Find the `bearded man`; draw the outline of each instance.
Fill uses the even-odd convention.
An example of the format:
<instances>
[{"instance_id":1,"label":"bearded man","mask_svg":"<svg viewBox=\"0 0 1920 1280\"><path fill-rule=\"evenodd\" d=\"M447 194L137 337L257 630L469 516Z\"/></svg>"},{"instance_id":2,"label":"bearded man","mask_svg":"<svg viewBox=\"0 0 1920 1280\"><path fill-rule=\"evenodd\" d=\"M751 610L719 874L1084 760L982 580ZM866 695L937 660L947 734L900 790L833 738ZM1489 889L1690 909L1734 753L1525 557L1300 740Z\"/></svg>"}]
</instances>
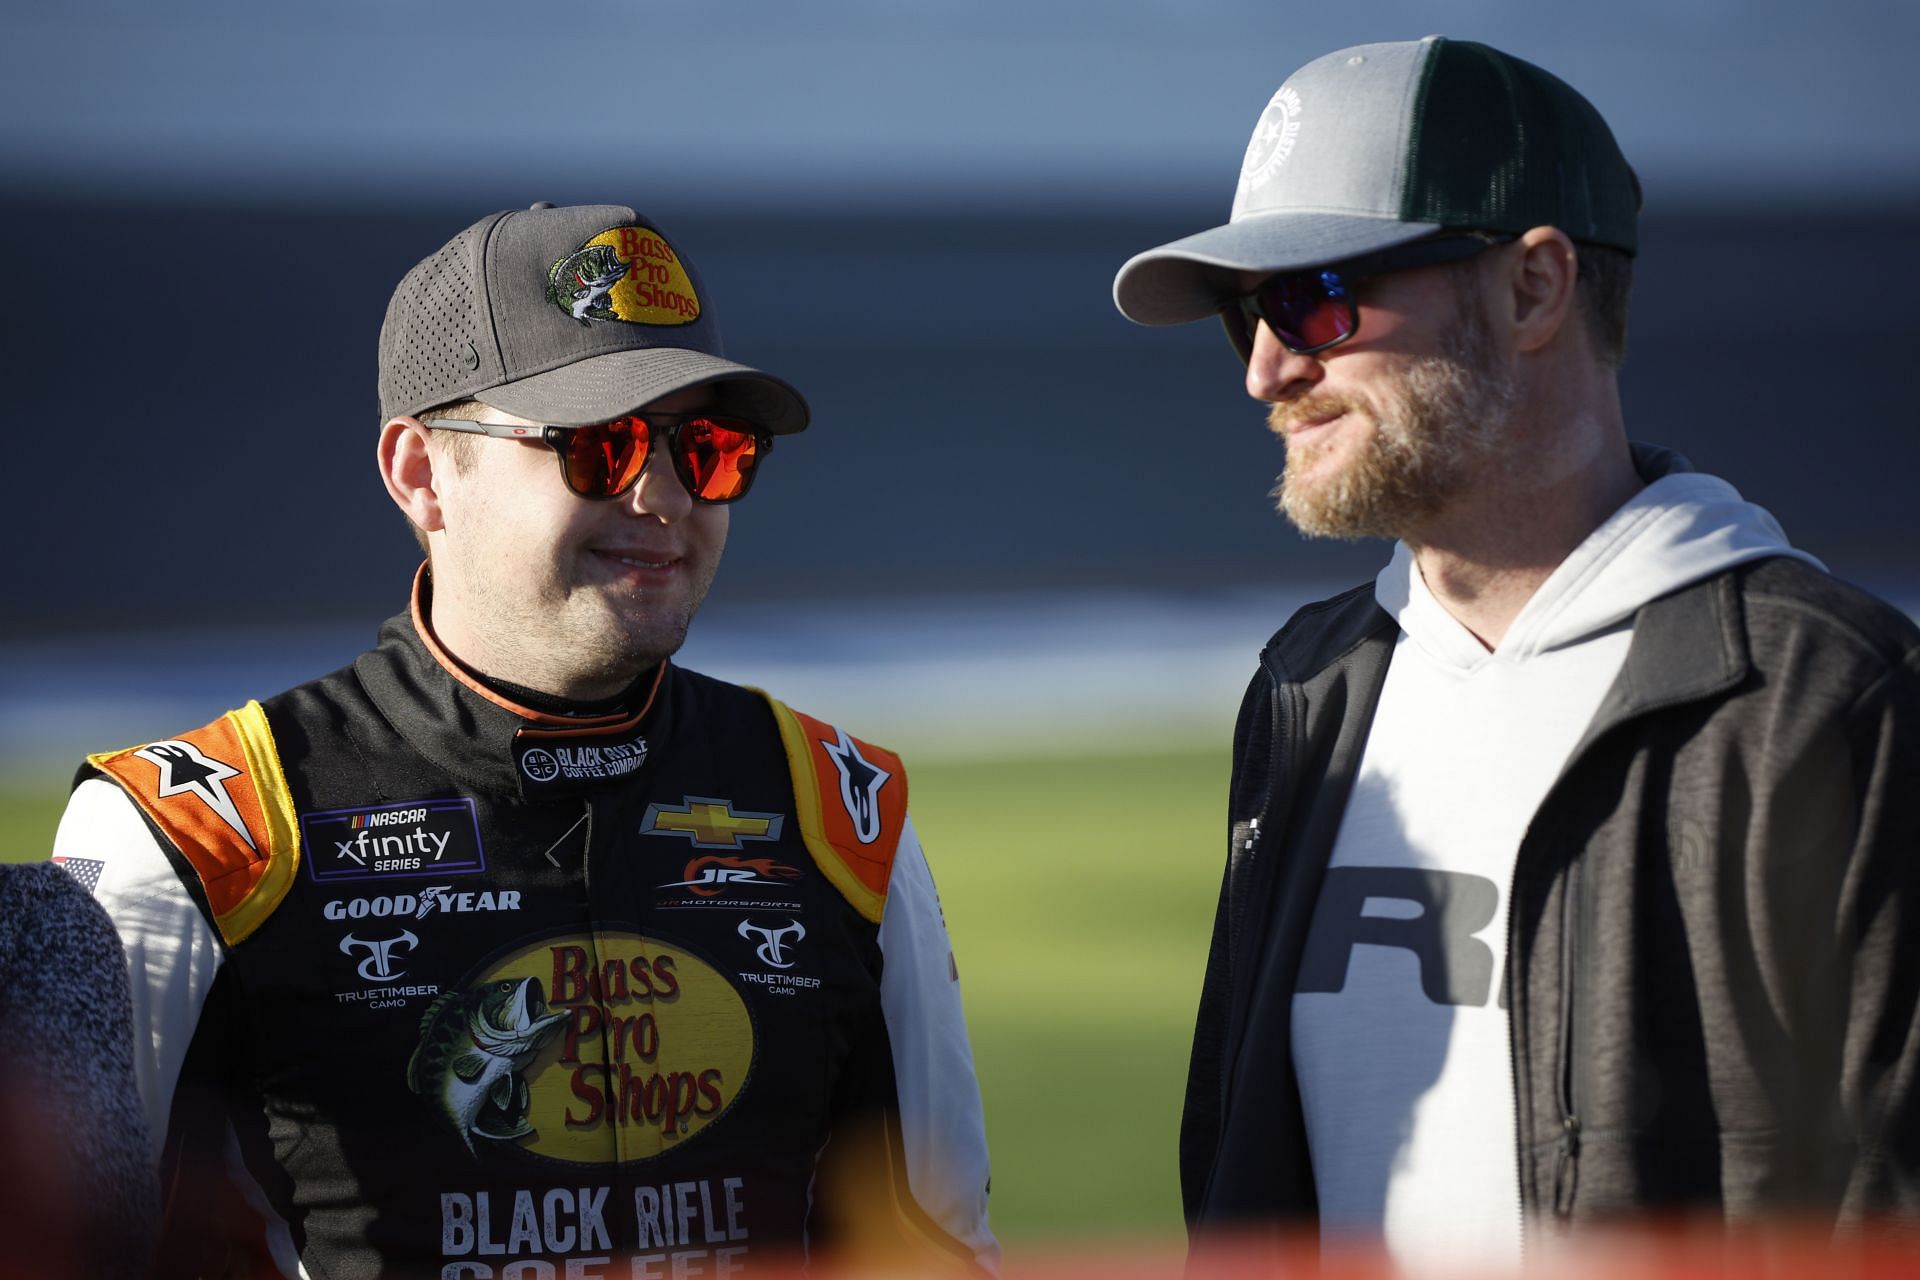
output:
<instances>
[{"instance_id":1,"label":"bearded man","mask_svg":"<svg viewBox=\"0 0 1920 1280\"><path fill-rule=\"evenodd\" d=\"M1227 867L1198 1015L1180 1145L1185 1210L1196 1239L1223 1228L1319 1228L1322 1239L1372 1239L1410 1263L1513 1264L1528 1241L1632 1212L1701 1213L1738 1224L1798 1213L1825 1227L1920 1208L1919 862L1920 630L1885 604L1832 578L1761 509L1668 450L1628 442L1617 382L1641 188L1594 106L1548 72L1482 45L1432 38L1344 49L1306 64L1273 95L1248 146L1229 223L1135 256L1114 282L1120 311L1148 325L1220 316L1287 455L1278 506L1308 536L1398 540L1375 582L1302 609L1265 648L1236 727Z\"/></svg>"}]
</instances>

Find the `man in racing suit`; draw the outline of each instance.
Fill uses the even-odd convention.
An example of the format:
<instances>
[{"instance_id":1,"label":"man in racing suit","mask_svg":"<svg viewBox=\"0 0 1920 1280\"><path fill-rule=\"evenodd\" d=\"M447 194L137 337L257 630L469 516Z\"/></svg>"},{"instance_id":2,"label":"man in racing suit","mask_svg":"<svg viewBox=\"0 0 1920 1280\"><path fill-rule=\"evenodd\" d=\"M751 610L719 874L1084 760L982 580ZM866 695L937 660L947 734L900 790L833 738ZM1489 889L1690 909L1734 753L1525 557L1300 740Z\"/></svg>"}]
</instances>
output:
<instances>
[{"instance_id":1,"label":"man in racing suit","mask_svg":"<svg viewBox=\"0 0 1920 1280\"><path fill-rule=\"evenodd\" d=\"M994 1270L983 1125L953 964L932 880L907 814L907 777L898 757L764 696L669 662L718 565L729 502L745 492L774 435L805 428L806 403L783 381L724 359L700 278L662 231L626 207L535 208L486 217L408 273L391 301L380 347L382 479L430 552L406 609L351 666L163 741L89 757L62 823L55 854L85 863L130 955L138 1072L168 1199L163 1274L489 1278L761 1275L833 1249L938 1270Z\"/></svg>"}]
</instances>

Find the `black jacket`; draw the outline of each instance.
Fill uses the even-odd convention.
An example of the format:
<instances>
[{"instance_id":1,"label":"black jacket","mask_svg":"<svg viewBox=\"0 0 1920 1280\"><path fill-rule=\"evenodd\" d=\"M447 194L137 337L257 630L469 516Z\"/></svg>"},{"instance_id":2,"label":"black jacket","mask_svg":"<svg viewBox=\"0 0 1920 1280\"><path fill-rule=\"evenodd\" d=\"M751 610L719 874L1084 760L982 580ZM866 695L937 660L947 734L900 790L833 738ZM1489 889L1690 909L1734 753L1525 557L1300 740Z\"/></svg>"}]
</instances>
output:
<instances>
[{"instance_id":1,"label":"black jacket","mask_svg":"<svg viewBox=\"0 0 1920 1280\"><path fill-rule=\"evenodd\" d=\"M1643 606L1622 671L1532 821L1518 852L1511 890L1505 994L1516 1074L1515 1158L1528 1221L1594 1219L1630 1211L1710 1209L1735 1220L1785 1208L1837 1222L1882 1212L1920 1220L1920 630L1888 606L1795 560L1748 562ZM1181 1137L1182 1192L1190 1230L1311 1223L1316 1199L1289 1039L1292 997L1303 944L1399 630L1365 587L1302 609L1266 647L1236 725L1228 859L1197 1022Z\"/></svg>"}]
</instances>

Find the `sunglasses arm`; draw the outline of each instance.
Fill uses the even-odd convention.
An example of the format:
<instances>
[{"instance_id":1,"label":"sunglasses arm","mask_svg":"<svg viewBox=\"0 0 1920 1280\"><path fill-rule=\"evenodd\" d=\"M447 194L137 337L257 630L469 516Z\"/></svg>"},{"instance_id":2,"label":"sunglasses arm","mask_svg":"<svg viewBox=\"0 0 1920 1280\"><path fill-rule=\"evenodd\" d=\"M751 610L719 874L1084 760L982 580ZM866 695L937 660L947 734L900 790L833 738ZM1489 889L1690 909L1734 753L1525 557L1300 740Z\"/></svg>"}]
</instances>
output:
<instances>
[{"instance_id":1,"label":"sunglasses arm","mask_svg":"<svg viewBox=\"0 0 1920 1280\"><path fill-rule=\"evenodd\" d=\"M514 425L482 423L473 421L442 418L422 419L422 425L432 428L499 438L544 441L550 428L536 425Z\"/></svg>"}]
</instances>

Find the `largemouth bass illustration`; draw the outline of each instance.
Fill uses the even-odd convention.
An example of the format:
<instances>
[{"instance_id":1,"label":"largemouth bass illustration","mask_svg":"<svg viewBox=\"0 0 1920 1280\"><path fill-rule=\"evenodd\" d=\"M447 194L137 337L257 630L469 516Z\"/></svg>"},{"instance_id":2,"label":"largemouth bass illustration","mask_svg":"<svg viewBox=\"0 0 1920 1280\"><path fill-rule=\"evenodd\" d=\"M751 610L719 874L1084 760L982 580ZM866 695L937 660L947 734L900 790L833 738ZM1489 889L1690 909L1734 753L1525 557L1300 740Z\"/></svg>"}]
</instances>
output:
<instances>
[{"instance_id":1,"label":"largemouth bass illustration","mask_svg":"<svg viewBox=\"0 0 1920 1280\"><path fill-rule=\"evenodd\" d=\"M564 1011L549 1013L538 978L491 982L475 990L440 995L422 1017L421 1039L408 1065L408 1087L429 1101L451 1123L471 1153L475 1136L501 1142L529 1134L530 1092L520 1074L568 1016Z\"/></svg>"},{"instance_id":2,"label":"largemouth bass illustration","mask_svg":"<svg viewBox=\"0 0 1920 1280\"><path fill-rule=\"evenodd\" d=\"M606 305L607 295L628 272L628 265L620 260L612 245L600 244L586 246L558 262L550 269L547 299L564 310L583 326L589 325L589 318L618 319L618 315Z\"/></svg>"}]
</instances>

